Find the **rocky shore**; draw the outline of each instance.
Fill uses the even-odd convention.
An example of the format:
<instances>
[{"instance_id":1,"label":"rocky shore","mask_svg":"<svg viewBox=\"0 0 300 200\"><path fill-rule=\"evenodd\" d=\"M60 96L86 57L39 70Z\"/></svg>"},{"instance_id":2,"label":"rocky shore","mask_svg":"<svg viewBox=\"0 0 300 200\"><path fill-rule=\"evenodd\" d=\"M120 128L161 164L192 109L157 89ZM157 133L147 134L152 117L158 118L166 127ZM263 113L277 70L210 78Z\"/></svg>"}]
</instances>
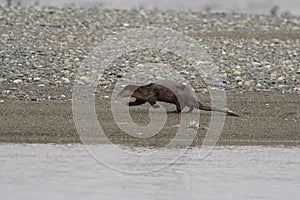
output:
<instances>
[{"instance_id":1,"label":"rocky shore","mask_svg":"<svg viewBox=\"0 0 300 200\"><path fill-rule=\"evenodd\" d=\"M34 121L40 118L29 117L30 123L39 124L39 128L35 129L28 128L22 129L22 121L16 116L22 112L21 108L28 116L34 115L27 106L15 106L20 110L14 110L14 105L23 105L40 106L39 116L56 121L60 117L51 114L51 109L47 110L49 105L64 106L71 106L72 88L78 75L78 69L88 57L89 53L95 49L100 43L130 29L145 27L168 28L190 37L205 50L219 70L220 76L227 92L231 95L229 105L237 110L250 108L245 97L250 99L260 97L253 108L258 110L260 106L268 104L267 100L274 102L283 95L284 97L273 108L273 112L281 111L280 104L291 103L289 108L291 119L289 126L285 126L288 137L278 137L279 140L299 140L300 129L295 129L299 123L300 103L299 97L300 91L300 17L285 15L278 16L241 14L209 13L188 12L132 10L109 10L98 8L83 9L79 8L14 8L0 7L0 45L0 111L7 114L1 114L1 127L0 132L2 139L21 135L35 135L46 136L50 133L55 135L51 130L51 120L48 125L42 125ZM188 60L160 50L142 49L123 55L109 64L99 78L97 100L102 101L108 100L116 82L124 77L127 72L144 63L153 63L162 64L174 67L184 79L191 82L198 95L202 94L207 95L208 90L205 81L196 79L200 76L198 71L185 67L191 64ZM76 139L76 129L66 133L60 132L69 128L55 129L55 122L52 127L57 136L73 135ZM258 140L260 135L273 134L277 135L276 129L261 129L255 135ZM247 121L260 126L264 126L259 119L255 120L249 117ZM230 129L241 133L245 130L236 124ZM33 105L25 103L39 101L39 104ZM263 92L268 93L268 98L263 98ZM41 126L48 127L48 132L43 130ZM67 119L72 120L68 110ZM89 77L80 77L84 79Z\"/></svg>"}]
</instances>

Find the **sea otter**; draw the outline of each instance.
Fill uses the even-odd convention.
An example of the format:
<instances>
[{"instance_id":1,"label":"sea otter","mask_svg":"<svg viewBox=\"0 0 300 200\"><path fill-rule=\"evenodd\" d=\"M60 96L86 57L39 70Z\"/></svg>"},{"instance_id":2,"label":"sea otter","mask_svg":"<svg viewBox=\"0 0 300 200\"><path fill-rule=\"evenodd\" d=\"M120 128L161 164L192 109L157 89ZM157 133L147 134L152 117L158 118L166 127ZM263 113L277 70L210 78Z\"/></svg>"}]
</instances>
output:
<instances>
[{"instance_id":1,"label":"sea otter","mask_svg":"<svg viewBox=\"0 0 300 200\"><path fill-rule=\"evenodd\" d=\"M117 95L120 97L127 97L131 96L137 99L133 102L129 102L128 106L135 106L142 105L148 101L153 108L157 108L160 106L156 104L156 101L159 101L168 103L175 104L178 113L182 111L185 107L189 107L188 112L192 112L195 107L201 110L210 111L214 111L226 113L227 115L234 116L239 116L239 115L229 110L225 110L211 107L203 104L194 97L189 89L185 85L169 80L164 81L160 81L156 83L151 83L144 85L140 86L136 85L128 85Z\"/></svg>"}]
</instances>

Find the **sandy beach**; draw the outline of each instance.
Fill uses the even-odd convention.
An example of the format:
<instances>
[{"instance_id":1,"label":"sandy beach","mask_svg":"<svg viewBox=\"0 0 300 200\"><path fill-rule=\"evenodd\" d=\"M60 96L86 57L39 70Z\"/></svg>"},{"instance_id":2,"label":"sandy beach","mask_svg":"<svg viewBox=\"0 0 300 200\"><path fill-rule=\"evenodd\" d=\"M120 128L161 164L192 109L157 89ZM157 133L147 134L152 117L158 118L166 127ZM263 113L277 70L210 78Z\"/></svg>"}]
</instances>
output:
<instances>
[{"instance_id":1,"label":"sandy beach","mask_svg":"<svg viewBox=\"0 0 300 200\"><path fill-rule=\"evenodd\" d=\"M0 30L1 55L0 88L0 142L56 142L60 143L81 142L73 122L72 108L72 90L80 65L87 58L90 51L102 41L126 30L142 26L166 27L185 34L201 44L219 68L226 87L228 106L241 117L226 117L225 125L219 139L220 144L252 145L257 144L299 145L300 137L300 104L299 91L300 69L299 48L300 18L287 15L278 16L235 14L217 14L190 12L132 10L130 11L102 9L62 8L36 8L32 10L27 8L10 8L0 7L0 14L3 20L3 24ZM180 114L168 113L168 121L160 133L146 140L137 139L122 132L114 122L110 108L110 92L120 78L126 79L125 74L135 66L145 62L166 63L173 67L187 80L191 81L201 102L209 103L209 97L206 91L207 85L203 82L197 82L195 77L199 77L198 72L187 69L188 61L163 52L147 50L121 57L105 68L105 72L100 78L96 101L96 109L99 121L110 140L115 143L163 146L174 137ZM149 122L148 105L130 108L132 118L138 123L145 125ZM192 145L201 145L207 131L199 129ZM209 126L210 112L201 112L201 125ZM80 80L89 80L88 76L81 76ZM169 111L176 108L167 105Z\"/></svg>"},{"instance_id":2,"label":"sandy beach","mask_svg":"<svg viewBox=\"0 0 300 200\"><path fill-rule=\"evenodd\" d=\"M219 139L219 144L252 145L258 144L281 145L299 145L299 133L300 107L299 96L296 94L261 93L258 92L254 93L227 93L229 107L233 110L240 114L240 117L226 117L225 125ZM1 115L0 126L0 142L53 142L57 143L80 142L73 120L71 101L53 101L39 102L10 100L0 104ZM174 113L168 113L168 120L163 130L155 136L148 139L147 141L136 139L123 132L112 122L113 117L109 108L110 100L96 101L96 109L99 121L104 130L105 134L115 143L126 144L135 144L155 146L162 146L175 135L177 130L171 127L178 122L180 114ZM149 120L148 113L149 106L143 106L131 108L132 117L139 124L145 124ZM197 136L194 139L193 145L201 145L207 131L199 128ZM203 111L200 116L202 125L209 126L210 117L210 113ZM209 101L208 96L200 98L205 102ZM175 106L168 106L169 111L175 110Z\"/></svg>"}]
</instances>

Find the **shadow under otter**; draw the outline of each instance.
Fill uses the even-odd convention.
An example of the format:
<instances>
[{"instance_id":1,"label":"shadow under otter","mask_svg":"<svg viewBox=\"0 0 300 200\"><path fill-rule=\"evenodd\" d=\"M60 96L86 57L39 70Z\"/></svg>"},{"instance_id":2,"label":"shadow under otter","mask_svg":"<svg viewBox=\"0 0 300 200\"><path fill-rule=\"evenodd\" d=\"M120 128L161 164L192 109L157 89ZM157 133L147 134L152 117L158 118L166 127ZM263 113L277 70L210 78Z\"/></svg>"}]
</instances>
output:
<instances>
[{"instance_id":1,"label":"shadow under otter","mask_svg":"<svg viewBox=\"0 0 300 200\"><path fill-rule=\"evenodd\" d=\"M155 83L151 83L144 85L140 86L136 85L128 85L117 95L120 97L133 97L137 99L133 102L129 102L128 106L136 106L141 105L147 102L154 108L158 108L160 106L156 104L156 101L159 101L168 103L175 104L178 113L182 111L185 107L189 107L188 112L192 112L194 108L207 111L214 111L226 113L227 115L234 116L239 116L239 115L229 110L220 109L211 107L203 104L194 97L190 91L185 85L169 80L161 81Z\"/></svg>"}]
</instances>

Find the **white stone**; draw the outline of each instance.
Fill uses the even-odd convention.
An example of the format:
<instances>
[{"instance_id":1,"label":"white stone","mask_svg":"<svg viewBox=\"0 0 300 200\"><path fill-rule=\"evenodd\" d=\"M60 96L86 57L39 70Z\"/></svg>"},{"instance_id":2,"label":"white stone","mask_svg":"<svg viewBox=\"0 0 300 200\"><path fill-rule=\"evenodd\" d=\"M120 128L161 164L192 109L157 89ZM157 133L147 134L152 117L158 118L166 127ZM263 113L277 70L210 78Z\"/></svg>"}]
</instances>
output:
<instances>
[{"instance_id":1,"label":"white stone","mask_svg":"<svg viewBox=\"0 0 300 200\"><path fill-rule=\"evenodd\" d=\"M70 80L68 78L62 77L61 79L66 83L70 83Z\"/></svg>"},{"instance_id":2,"label":"white stone","mask_svg":"<svg viewBox=\"0 0 300 200\"><path fill-rule=\"evenodd\" d=\"M21 79L17 79L13 81L14 84L18 84L23 82L22 81Z\"/></svg>"},{"instance_id":3,"label":"white stone","mask_svg":"<svg viewBox=\"0 0 300 200\"><path fill-rule=\"evenodd\" d=\"M285 80L285 77L283 76L281 76L276 80L281 81Z\"/></svg>"},{"instance_id":4,"label":"white stone","mask_svg":"<svg viewBox=\"0 0 300 200\"><path fill-rule=\"evenodd\" d=\"M32 78L34 79L32 80L37 82L41 80L41 78L40 77L39 77Z\"/></svg>"},{"instance_id":5,"label":"white stone","mask_svg":"<svg viewBox=\"0 0 300 200\"><path fill-rule=\"evenodd\" d=\"M235 75L241 75L241 72L237 70L236 70L232 73Z\"/></svg>"}]
</instances>

